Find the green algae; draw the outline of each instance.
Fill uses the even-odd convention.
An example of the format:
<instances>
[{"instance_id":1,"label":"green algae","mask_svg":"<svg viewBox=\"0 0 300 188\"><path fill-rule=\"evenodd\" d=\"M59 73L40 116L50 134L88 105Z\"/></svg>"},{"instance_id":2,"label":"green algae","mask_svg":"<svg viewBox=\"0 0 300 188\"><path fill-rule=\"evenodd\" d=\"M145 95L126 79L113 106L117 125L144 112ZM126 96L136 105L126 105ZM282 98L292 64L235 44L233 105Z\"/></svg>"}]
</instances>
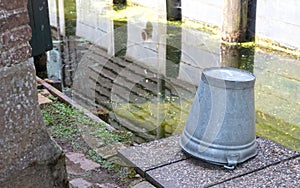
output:
<instances>
[{"instance_id":1,"label":"green algae","mask_svg":"<svg viewBox=\"0 0 300 188\"><path fill-rule=\"evenodd\" d=\"M148 102L139 104L130 104L122 105L114 110L116 114L147 130L153 134L155 134L155 131L159 125L163 131L163 137L181 133L185 125L192 102L190 101L182 104L166 102L160 104ZM256 110L256 131L257 135L271 140L282 145L294 150L300 151L300 127L284 121L273 116L264 113Z\"/></svg>"},{"instance_id":2,"label":"green algae","mask_svg":"<svg viewBox=\"0 0 300 188\"><path fill-rule=\"evenodd\" d=\"M256 131L257 135L271 140L289 148L300 152L300 127L276 118L273 116L264 113L259 111L257 111L256 116Z\"/></svg>"},{"instance_id":3,"label":"green algae","mask_svg":"<svg viewBox=\"0 0 300 188\"><path fill-rule=\"evenodd\" d=\"M180 108L181 104L164 102L159 104L148 102L141 104L124 104L113 111L121 117L125 118L134 124L138 125L155 134L158 124L162 127L165 136L180 132L184 125L187 117L191 102L184 107L185 111ZM268 112L264 112L257 111L257 118L256 123L257 135L267 138L295 150L300 151L300 141L299 126L293 124L285 121L292 119L292 121L298 117L289 106L282 102L281 105L269 105ZM120 23L126 23L128 19L140 21L149 20L164 24L172 25L178 27L189 28L204 31L213 35L212 37L217 37L220 33L220 29L217 27L199 22L187 20L183 20L182 22L174 21L168 21L162 16L157 14L157 10L140 6L131 5L126 7L114 7L106 16L116 21L115 24ZM243 51L251 50L245 54L251 54L248 56L241 52L238 61L239 63L237 67L243 69L253 72L253 61L254 51L265 51L273 53L279 53L287 56L290 55L300 57L299 52L295 50L280 46L269 40L261 39L257 37L255 42L231 43L225 43L225 45L232 46L238 46L238 48L248 48ZM268 81L267 86L264 82L263 89L268 91L274 95L276 91L280 91L280 94L285 94L283 98L291 99L293 92L291 88L296 85L291 82L282 83L281 79L271 77L273 79L267 78L262 79ZM275 110L280 111L285 116L284 121L281 117L265 114ZM261 99L259 100L269 101L264 103L273 104L275 99L274 99L267 95L266 99ZM76 19L73 14L69 14L68 19ZM73 12L71 9L65 12ZM274 66L274 62L273 64L269 64L269 66ZM277 104L281 101L277 99ZM169 34L167 37L172 38ZM290 70L287 74L291 74ZM124 24L119 25L124 27Z\"/></svg>"},{"instance_id":4,"label":"green algae","mask_svg":"<svg viewBox=\"0 0 300 188\"><path fill-rule=\"evenodd\" d=\"M139 104L135 104L129 103L131 104L122 105L114 109L114 112L119 116L127 119L132 123L149 132L155 134L158 127L160 127L163 133L163 137L181 133L185 124L191 105L191 101L186 101L181 104L173 102L168 102L156 103L148 102Z\"/></svg>"}]
</instances>

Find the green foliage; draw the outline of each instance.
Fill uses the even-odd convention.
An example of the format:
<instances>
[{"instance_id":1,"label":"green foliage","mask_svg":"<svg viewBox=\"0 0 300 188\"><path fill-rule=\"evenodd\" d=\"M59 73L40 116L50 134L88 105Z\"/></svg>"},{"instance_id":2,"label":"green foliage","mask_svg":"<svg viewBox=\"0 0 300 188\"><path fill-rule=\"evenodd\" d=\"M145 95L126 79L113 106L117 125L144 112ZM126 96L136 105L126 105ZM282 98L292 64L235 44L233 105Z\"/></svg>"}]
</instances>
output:
<instances>
[{"instance_id":1,"label":"green foliage","mask_svg":"<svg viewBox=\"0 0 300 188\"><path fill-rule=\"evenodd\" d=\"M70 143L71 147L76 151L80 151L87 154L90 159L100 164L102 167L114 172L117 178L124 180L134 177L136 173L133 168L127 167L111 161L103 159L96 151L90 148L85 144L78 141L82 134L82 132L79 127L89 127L89 130L93 130L92 135L96 136L107 145L116 142L121 142L127 144L131 144L131 137L134 135L130 132L124 131L115 131L107 130L104 124L99 123L95 122L85 115L80 111L75 109L68 105L59 102L57 99L53 98L54 103L45 104L41 106L41 110L46 124L48 128L50 133L55 139L59 139L60 143Z\"/></svg>"},{"instance_id":2,"label":"green foliage","mask_svg":"<svg viewBox=\"0 0 300 188\"><path fill-rule=\"evenodd\" d=\"M71 126L61 125L63 124L59 124L55 126L54 127L54 131L52 135L55 138L60 138L66 140L64 141L68 141L72 140L78 136L79 132L79 130L76 125Z\"/></svg>"},{"instance_id":3,"label":"green foliage","mask_svg":"<svg viewBox=\"0 0 300 188\"><path fill-rule=\"evenodd\" d=\"M55 103L46 104L41 107L42 108L42 112L45 123L49 128L51 134L54 138L58 138L63 140L66 141L70 141L74 139L80 135L80 131L76 125L76 119L78 118L75 118L77 114L71 107L63 104L62 103L54 102Z\"/></svg>"},{"instance_id":4,"label":"green foliage","mask_svg":"<svg viewBox=\"0 0 300 188\"><path fill-rule=\"evenodd\" d=\"M89 149L88 154L89 159L93 160L93 161L98 163L102 165L103 165L103 164L105 160L94 150L90 150Z\"/></svg>"},{"instance_id":5,"label":"green foliage","mask_svg":"<svg viewBox=\"0 0 300 188\"><path fill-rule=\"evenodd\" d=\"M117 131L107 130L105 127L101 126L100 127L96 125L96 126L93 127L93 131L90 133L100 139L106 144L111 144L115 142L120 142L128 144L131 144L133 135L133 133L126 131Z\"/></svg>"},{"instance_id":6,"label":"green foliage","mask_svg":"<svg viewBox=\"0 0 300 188\"><path fill-rule=\"evenodd\" d=\"M112 161L106 160L101 157L95 150L89 150L88 153L88 157L95 162L99 163L101 166L109 170L114 172L117 177L123 179L121 180L126 181L127 179L134 178L136 174L135 170L133 168L121 165L122 164L115 163Z\"/></svg>"},{"instance_id":7,"label":"green foliage","mask_svg":"<svg viewBox=\"0 0 300 188\"><path fill-rule=\"evenodd\" d=\"M121 142L129 144L132 142L131 139L133 135L131 132L125 131L117 131L107 130L105 125L101 123L95 122L85 115L80 111L75 109L68 105L61 103L56 100L52 103L46 104L42 106L42 112L44 119L46 125L49 126L50 131L53 137L64 139L68 141L73 140L81 134L80 130L78 125L81 125L85 127L89 127L89 130L92 130L91 134L101 139L105 144L109 144L115 142Z\"/></svg>"},{"instance_id":8,"label":"green foliage","mask_svg":"<svg viewBox=\"0 0 300 188\"><path fill-rule=\"evenodd\" d=\"M72 148L76 151L80 151L84 153L87 153L89 150L90 149L86 146L88 145L83 145L83 144L77 141L72 140L71 143Z\"/></svg>"},{"instance_id":9,"label":"green foliage","mask_svg":"<svg viewBox=\"0 0 300 188\"><path fill-rule=\"evenodd\" d=\"M138 104L130 104L122 105L114 109L114 112L119 116L125 118L129 121L136 125L149 131L156 130L157 126L161 126L163 130L162 131L166 134L162 136L167 136L172 134L176 134L180 133L183 129L186 120L192 103L191 101L187 101L180 103L174 102L172 98L167 97L160 103L149 102Z\"/></svg>"}]
</instances>

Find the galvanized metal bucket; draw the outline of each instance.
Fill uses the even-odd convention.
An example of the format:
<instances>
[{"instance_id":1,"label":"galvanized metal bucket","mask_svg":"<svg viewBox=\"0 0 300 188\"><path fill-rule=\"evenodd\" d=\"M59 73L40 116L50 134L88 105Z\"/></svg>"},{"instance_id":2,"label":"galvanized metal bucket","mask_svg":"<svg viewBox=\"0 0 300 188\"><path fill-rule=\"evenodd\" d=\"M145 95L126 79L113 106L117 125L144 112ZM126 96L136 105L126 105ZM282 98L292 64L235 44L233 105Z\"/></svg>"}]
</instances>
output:
<instances>
[{"instance_id":1,"label":"galvanized metal bucket","mask_svg":"<svg viewBox=\"0 0 300 188\"><path fill-rule=\"evenodd\" d=\"M245 161L255 156L257 152L255 125L254 89L255 80L255 76L248 72L233 68L221 68L218 67L205 69L202 73L201 80L187 121L183 132L180 139L180 145L184 151L193 156L207 161L213 163L223 165L227 168L234 169L237 164Z\"/></svg>"}]
</instances>

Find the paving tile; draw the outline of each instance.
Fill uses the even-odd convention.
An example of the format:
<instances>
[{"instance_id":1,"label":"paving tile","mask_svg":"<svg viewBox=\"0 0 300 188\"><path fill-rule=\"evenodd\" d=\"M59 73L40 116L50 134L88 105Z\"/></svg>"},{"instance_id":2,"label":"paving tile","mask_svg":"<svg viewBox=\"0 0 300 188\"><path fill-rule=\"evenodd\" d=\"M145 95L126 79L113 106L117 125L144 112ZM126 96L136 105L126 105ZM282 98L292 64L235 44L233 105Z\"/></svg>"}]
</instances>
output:
<instances>
[{"instance_id":1,"label":"paving tile","mask_svg":"<svg viewBox=\"0 0 300 188\"><path fill-rule=\"evenodd\" d=\"M118 150L125 148L125 147L122 143L118 142L114 142L116 143L113 143L109 145L95 149L98 154L104 159L108 159L117 155L118 154Z\"/></svg>"},{"instance_id":2,"label":"paving tile","mask_svg":"<svg viewBox=\"0 0 300 188\"><path fill-rule=\"evenodd\" d=\"M131 165L136 168L137 172L144 177L146 171L168 164L180 161L186 159L188 156L184 154L178 144L179 136L174 136L167 138L131 147L119 151L119 156L129 165Z\"/></svg>"},{"instance_id":3,"label":"paving tile","mask_svg":"<svg viewBox=\"0 0 300 188\"><path fill-rule=\"evenodd\" d=\"M83 176L81 175L85 174L86 171L81 168L80 169L80 164L74 164L74 162L70 161L67 157L66 160L66 169L69 176L69 177L73 175L76 176Z\"/></svg>"},{"instance_id":4,"label":"paving tile","mask_svg":"<svg viewBox=\"0 0 300 188\"><path fill-rule=\"evenodd\" d=\"M236 170L231 171L224 168L220 166L213 165L197 159L192 158L157 168L146 172L146 179L155 185L159 187L170 187L174 188L179 187L205 187L210 186L221 183L227 180L260 170L267 167L278 163L281 161L294 157L299 156L299 153L295 152L268 140L261 138L257 139L259 151L256 157L241 164L237 166ZM142 158L146 156L140 156Z\"/></svg>"},{"instance_id":5,"label":"paving tile","mask_svg":"<svg viewBox=\"0 0 300 188\"><path fill-rule=\"evenodd\" d=\"M99 164L92 161L86 158L84 154L80 153L68 152L67 154L66 152L66 157L72 162L76 164L80 164L80 168L86 171L92 170L100 167L100 165Z\"/></svg>"},{"instance_id":6,"label":"paving tile","mask_svg":"<svg viewBox=\"0 0 300 188\"><path fill-rule=\"evenodd\" d=\"M95 188L120 188L118 185L110 183L105 183L101 184L97 183L92 187Z\"/></svg>"},{"instance_id":7,"label":"paving tile","mask_svg":"<svg viewBox=\"0 0 300 188\"><path fill-rule=\"evenodd\" d=\"M92 183L89 182L81 178L76 178L78 179L74 179L69 182L70 183L70 187L73 188L92 188Z\"/></svg>"},{"instance_id":8,"label":"paving tile","mask_svg":"<svg viewBox=\"0 0 300 188\"><path fill-rule=\"evenodd\" d=\"M131 187L132 188L155 188L155 186L154 186L150 183L147 181L143 181Z\"/></svg>"},{"instance_id":9,"label":"paving tile","mask_svg":"<svg viewBox=\"0 0 300 188\"><path fill-rule=\"evenodd\" d=\"M46 97L41 94L38 94L38 99L39 105L46 104L47 103L51 103L52 101Z\"/></svg>"},{"instance_id":10,"label":"paving tile","mask_svg":"<svg viewBox=\"0 0 300 188\"><path fill-rule=\"evenodd\" d=\"M221 184L219 184L213 187L249 187L250 184L252 188L253 187L299 187L300 185L300 157L298 157L298 158L282 162L276 165L268 167L262 170L231 180L225 182Z\"/></svg>"}]
</instances>

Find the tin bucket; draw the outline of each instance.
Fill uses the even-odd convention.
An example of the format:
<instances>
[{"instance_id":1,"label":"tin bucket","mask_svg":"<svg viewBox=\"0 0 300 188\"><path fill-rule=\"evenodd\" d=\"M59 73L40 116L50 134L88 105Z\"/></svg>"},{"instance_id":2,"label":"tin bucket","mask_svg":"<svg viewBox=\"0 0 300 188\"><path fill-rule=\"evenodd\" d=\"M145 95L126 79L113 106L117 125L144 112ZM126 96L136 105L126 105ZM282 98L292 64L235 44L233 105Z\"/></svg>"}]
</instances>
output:
<instances>
[{"instance_id":1,"label":"tin bucket","mask_svg":"<svg viewBox=\"0 0 300 188\"><path fill-rule=\"evenodd\" d=\"M189 154L193 156L207 161L213 163L221 165L229 169L234 169L238 163L241 163L253 157L257 154L257 150L255 126L254 88L255 80L255 76L248 72L233 68L222 68L217 67L213 68L208 68L203 70L200 83L187 121L179 142L182 149Z\"/></svg>"}]
</instances>

